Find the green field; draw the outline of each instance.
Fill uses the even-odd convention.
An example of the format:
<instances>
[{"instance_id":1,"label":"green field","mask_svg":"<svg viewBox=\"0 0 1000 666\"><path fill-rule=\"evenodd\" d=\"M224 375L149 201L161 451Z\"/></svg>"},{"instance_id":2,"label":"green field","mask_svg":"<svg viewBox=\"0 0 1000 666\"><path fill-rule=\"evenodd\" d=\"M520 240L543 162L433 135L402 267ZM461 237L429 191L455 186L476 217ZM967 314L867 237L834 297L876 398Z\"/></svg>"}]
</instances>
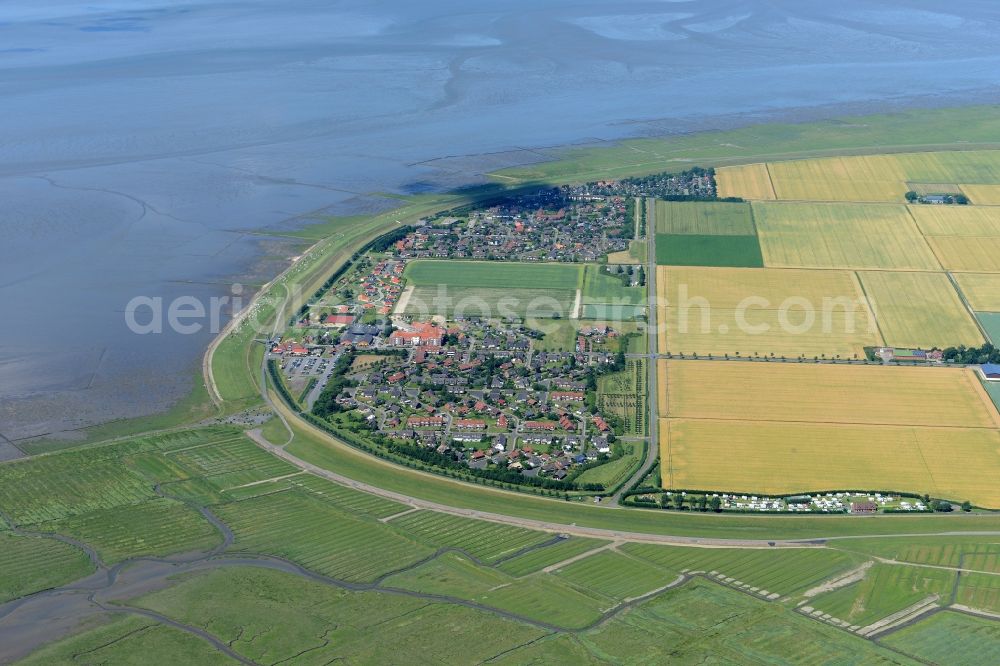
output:
<instances>
[{"instance_id":1,"label":"green field","mask_svg":"<svg viewBox=\"0 0 1000 666\"><path fill-rule=\"evenodd\" d=\"M142 666L149 663L159 655L168 656L171 663L211 666L229 666L241 663L217 650L201 638L145 617L129 616L112 616L107 624L88 629L37 651L18 663L24 666L95 666L103 664L114 664L118 666Z\"/></svg>"},{"instance_id":2,"label":"green field","mask_svg":"<svg viewBox=\"0 0 1000 666\"><path fill-rule=\"evenodd\" d=\"M286 491L216 507L217 514L232 528L236 538L233 548L238 551L270 554L289 559L317 572L346 581L365 582L373 580L383 574L413 563L430 554L432 550L385 527L376 521L358 518L337 509L330 504L300 491Z\"/></svg>"},{"instance_id":3,"label":"green field","mask_svg":"<svg viewBox=\"0 0 1000 666\"><path fill-rule=\"evenodd\" d=\"M995 346L1000 346L1000 313L977 312L976 316L981 325Z\"/></svg>"},{"instance_id":4,"label":"green field","mask_svg":"<svg viewBox=\"0 0 1000 666\"><path fill-rule=\"evenodd\" d=\"M409 263L404 273L407 283L419 286L433 286L444 285L454 288L485 288L506 290L540 288L556 290L574 290L581 287L583 267L577 264L557 263L534 263L432 260L417 260Z\"/></svg>"},{"instance_id":5,"label":"green field","mask_svg":"<svg viewBox=\"0 0 1000 666\"><path fill-rule=\"evenodd\" d=\"M395 528L413 536L417 540L438 546L459 549L480 560L491 563L550 540L552 535L545 533L499 524L473 520L429 511L419 511L401 517L389 523Z\"/></svg>"},{"instance_id":6,"label":"green field","mask_svg":"<svg viewBox=\"0 0 1000 666\"><path fill-rule=\"evenodd\" d=\"M779 555L769 550L693 549L643 544L627 544L620 549L623 553L646 560L668 571L677 572L692 570L719 574L748 585L747 589L763 595L770 594L788 595L805 590L851 568L859 559L855 556L824 549L804 549L784 551Z\"/></svg>"},{"instance_id":7,"label":"green field","mask_svg":"<svg viewBox=\"0 0 1000 666\"><path fill-rule=\"evenodd\" d=\"M602 484L607 492L613 492L621 484L630 478L632 474L636 472L645 459L645 447L643 443L628 443L622 445L625 449L625 453L619 458L584 471L576 479L577 483L583 484L594 483Z\"/></svg>"},{"instance_id":8,"label":"green field","mask_svg":"<svg viewBox=\"0 0 1000 666\"><path fill-rule=\"evenodd\" d=\"M140 504L115 507L73 516L40 526L42 529L72 536L94 547L104 563L112 564L129 558L143 556L162 556L178 553L209 549L221 543L223 537L195 510L174 500L158 498Z\"/></svg>"},{"instance_id":9,"label":"green field","mask_svg":"<svg viewBox=\"0 0 1000 666\"><path fill-rule=\"evenodd\" d=\"M951 612L942 612L931 616L879 640L881 644L894 648L929 663L950 664L956 666L996 663L1000 662L1000 624L992 621Z\"/></svg>"},{"instance_id":10,"label":"green field","mask_svg":"<svg viewBox=\"0 0 1000 666\"><path fill-rule=\"evenodd\" d=\"M610 550L606 550L568 564L552 573L579 588L598 593L616 602L643 596L655 590L662 588L675 581L679 576L674 572L665 570L649 562L635 558Z\"/></svg>"},{"instance_id":11,"label":"green field","mask_svg":"<svg viewBox=\"0 0 1000 666\"><path fill-rule=\"evenodd\" d=\"M656 200L656 224L655 229L657 234L702 235L722 235L751 236L756 234L750 205L745 203L699 202L672 202Z\"/></svg>"},{"instance_id":12,"label":"green field","mask_svg":"<svg viewBox=\"0 0 1000 666\"><path fill-rule=\"evenodd\" d=\"M19 536L0 531L0 604L9 600L64 584L82 577L93 571L93 567L86 553L76 547L53 539L33 536Z\"/></svg>"},{"instance_id":13,"label":"green field","mask_svg":"<svg viewBox=\"0 0 1000 666\"><path fill-rule=\"evenodd\" d=\"M936 594L943 604L947 599L955 578L955 572L936 569L910 567L876 563L866 574L862 581L816 597L810 601L809 605L851 625L865 626L904 609Z\"/></svg>"},{"instance_id":14,"label":"green field","mask_svg":"<svg viewBox=\"0 0 1000 666\"><path fill-rule=\"evenodd\" d=\"M757 235L706 235L684 234L658 234L656 236L656 261L658 265L687 266L744 267L760 267L764 265Z\"/></svg>"},{"instance_id":15,"label":"green field","mask_svg":"<svg viewBox=\"0 0 1000 666\"><path fill-rule=\"evenodd\" d=\"M322 664L340 660L350 663L478 663L523 642L540 637L547 632L478 610L399 595L376 592L350 592L277 571L249 567L202 573L168 589L150 594L132 602L212 632L242 655L264 665L282 662Z\"/></svg>"},{"instance_id":16,"label":"green field","mask_svg":"<svg viewBox=\"0 0 1000 666\"><path fill-rule=\"evenodd\" d=\"M584 304L642 305L646 302L646 287L631 287L626 285L623 280L628 278L608 271L613 271L617 267L591 264L585 266L582 297Z\"/></svg>"},{"instance_id":17,"label":"green field","mask_svg":"<svg viewBox=\"0 0 1000 666\"><path fill-rule=\"evenodd\" d=\"M551 545L529 551L521 555L504 561L497 567L502 571L515 576L522 576L539 571L544 568L558 563L607 544L609 542L599 540L576 537L569 537Z\"/></svg>"}]
</instances>

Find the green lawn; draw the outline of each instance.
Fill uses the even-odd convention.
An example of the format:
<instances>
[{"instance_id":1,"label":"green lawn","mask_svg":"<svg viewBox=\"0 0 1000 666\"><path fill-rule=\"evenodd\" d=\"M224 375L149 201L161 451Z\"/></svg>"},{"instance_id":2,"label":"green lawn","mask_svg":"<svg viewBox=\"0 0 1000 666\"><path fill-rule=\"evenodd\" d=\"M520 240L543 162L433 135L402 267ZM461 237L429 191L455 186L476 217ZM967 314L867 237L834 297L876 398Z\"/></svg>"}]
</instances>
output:
<instances>
[{"instance_id":1,"label":"green lawn","mask_svg":"<svg viewBox=\"0 0 1000 666\"><path fill-rule=\"evenodd\" d=\"M417 540L433 545L460 549L483 561L494 562L529 547L536 546L552 538L551 534L500 524L468 519L430 511L420 511L402 516L390 523L396 529L410 535Z\"/></svg>"},{"instance_id":2,"label":"green lawn","mask_svg":"<svg viewBox=\"0 0 1000 666\"><path fill-rule=\"evenodd\" d=\"M532 289L575 290L581 287L583 266L578 264L556 263L532 263L444 260L416 260L407 265L404 276L408 284L419 286L431 286L444 285L455 288Z\"/></svg>"},{"instance_id":3,"label":"green lawn","mask_svg":"<svg viewBox=\"0 0 1000 666\"><path fill-rule=\"evenodd\" d=\"M763 262L759 242L756 235L706 235L684 234L658 234L656 236L656 260L658 265L733 267L763 267Z\"/></svg>"},{"instance_id":4,"label":"green lawn","mask_svg":"<svg viewBox=\"0 0 1000 666\"><path fill-rule=\"evenodd\" d=\"M646 287L628 287L623 280L627 278L614 272L618 266L588 264L585 269L582 298L584 304L640 305L646 304Z\"/></svg>"},{"instance_id":5,"label":"green lawn","mask_svg":"<svg viewBox=\"0 0 1000 666\"><path fill-rule=\"evenodd\" d=\"M756 234L750 206L748 203L701 202L672 202L656 200L656 225L655 229L657 234L707 235L726 235L747 236Z\"/></svg>"},{"instance_id":6,"label":"green lawn","mask_svg":"<svg viewBox=\"0 0 1000 666\"><path fill-rule=\"evenodd\" d=\"M579 484L596 483L603 484L606 490L611 492L634 473L644 459L645 448L642 443L628 443L623 445L626 449L625 453L619 458L587 470L580 474L575 480Z\"/></svg>"}]
</instances>

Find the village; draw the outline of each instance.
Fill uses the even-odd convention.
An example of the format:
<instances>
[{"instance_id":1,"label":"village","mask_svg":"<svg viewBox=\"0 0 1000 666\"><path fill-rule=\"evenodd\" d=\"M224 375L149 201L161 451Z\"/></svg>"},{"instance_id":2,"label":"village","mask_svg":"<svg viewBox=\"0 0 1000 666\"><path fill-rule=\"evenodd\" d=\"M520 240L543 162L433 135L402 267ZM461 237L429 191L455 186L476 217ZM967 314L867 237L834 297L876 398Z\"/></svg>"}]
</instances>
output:
<instances>
[{"instance_id":1,"label":"village","mask_svg":"<svg viewBox=\"0 0 1000 666\"><path fill-rule=\"evenodd\" d=\"M396 256L403 259L434 258L497 260L535 262L539 261L582 262L595 261L610 253L626 250L635 233L632 210L633 200L625 197L592 195L583 192L546 189L533 194L512 197L497 205L470 211L466 218L448 216L432 219L395 245Z\"/></svg>"},{"instance_id":2,"label":"village","mask_svg":"<svg viewBox=\"0 0 1000 666\"><path fill-rule=\"evenodd\" d=\"M399 441L416 444L475 470L500 469L528 478L568 479L576 469L594 465L614 457L615 417L600 414L595 406L596 375L622 369L625 357L581 343L578 351L539 351L532 348L536 333L517 324L475 319L457 322L409 321L396 317L388 329L354 323L342 315L337 316L339 335L321 334L317 343L274 341L269 357L278 362L292 391L303 391L303 406L324 418L339 414L344 425L377 441ZM608 328L586 327L580 338L603 339L616 333ZM332 400L316 404L331 379L337 384Z\"/></svg>"}]
</instances>

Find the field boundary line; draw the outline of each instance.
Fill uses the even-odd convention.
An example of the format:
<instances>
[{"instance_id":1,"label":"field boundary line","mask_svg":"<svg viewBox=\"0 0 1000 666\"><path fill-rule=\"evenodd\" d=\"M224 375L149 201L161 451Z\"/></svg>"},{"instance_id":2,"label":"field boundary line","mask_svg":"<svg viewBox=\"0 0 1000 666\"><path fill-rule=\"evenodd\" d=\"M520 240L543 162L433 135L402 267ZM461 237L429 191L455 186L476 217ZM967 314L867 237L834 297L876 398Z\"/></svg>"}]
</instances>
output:
<instances>
[{"instance_id":1,"label":"field boundary line","mask_svg":"<svg viewBox=\"0 0 1000 666\"><path fill-rule=\"evenodd\" d=\"M387 523L393 520L422 510L417 507L410 507L410 508L388 516L379 519L379 522L383 523ZM304 471L301 473L305 473Z\"/></svg>"},{"instance_id":2,"label":"field boundary line","mask_svg":"<svg viewBox=\"0 0 1000 666\"><path fill-rule=\"evenodd\" d=\"M877 335L883 346L887 345L886 339L879 322L872 304L871 298L866 289L857 269L851 271L852 277L864 300L865 309L875 326Z\"/></svg>"},{"instance_id":3,"label":"field boundary line","mask_svg":"<svg viewBox=\"0 0 1000 666\"><path fill-rule=\"evenodd\" d=\"M225 489L227 491L257 486L299 476L306 473L302 470L296 472L284 475L252 482ZM210 477L202 477L206 479Z\"/></svg>"},{"instance_id":4,"label":"field boundary line","mask_svg":"<svg viewBox=\"0 0 1000 666\"><path fill-rule=\"evenodd\" d=\"M626 542L620 541L615 541L605 544L545 567L540 570L544 573L551 573L563 567L588 558L591 556L603 551L616 549L617 547Z\"/></svg>"},{"instance_id":5,"label":"field boundary line","mask_svg":"<svg viewBox=\"0 0 1000 666\"><path fill-rule=\"evenodd\" d=\"M777 196L773 178L770 169L770 162L764 161L762 163L765 168L765 173L767 177L768 186L770 190L772 196L771 201L777 201L779 200Z\"/></svg>"},{"instance_id":6,"label":"field boundary line","mask_svg":"<svg viewBox=\"0 0 1000 666\"><path fill-rule=\"evenodd\" d=\"M942 271L947 271L944 263L941 258L935 250L934 246L930 243L927 236L924 232L916 218L913 214L909 205L904 205L908 217L912 222L921 239L934 257L938 263Z\"/></svg>"},{"instance_id":7,"label":"field boundary line","mask_svg":"<svg viewBox=\"0 0 1000 666\"><path fill-rule=\"evenodd\" d=\"M966 310L982 336L985 342L990 342L990 336L979 320L975 312L960 286L950 270L946 270L945 274Z\"/></svg>"}]
</instances>

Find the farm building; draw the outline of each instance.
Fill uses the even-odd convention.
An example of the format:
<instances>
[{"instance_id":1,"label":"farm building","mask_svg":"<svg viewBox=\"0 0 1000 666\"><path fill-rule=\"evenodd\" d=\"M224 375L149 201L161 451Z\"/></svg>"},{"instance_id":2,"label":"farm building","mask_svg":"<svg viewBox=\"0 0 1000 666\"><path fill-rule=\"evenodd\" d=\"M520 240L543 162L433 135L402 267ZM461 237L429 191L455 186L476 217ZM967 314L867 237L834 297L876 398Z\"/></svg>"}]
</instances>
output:
<instances>
[{"instance_id":1,"label":"farm building","mask_svg":"<svg viewBox=\"0 0 1000 666\"><path fill-rule=\"evenodd\" d=\"M980 366L979 371L983 378L987 381L1000 381L1000 364L985 364Z\"/></svg>"}]
</instances>

